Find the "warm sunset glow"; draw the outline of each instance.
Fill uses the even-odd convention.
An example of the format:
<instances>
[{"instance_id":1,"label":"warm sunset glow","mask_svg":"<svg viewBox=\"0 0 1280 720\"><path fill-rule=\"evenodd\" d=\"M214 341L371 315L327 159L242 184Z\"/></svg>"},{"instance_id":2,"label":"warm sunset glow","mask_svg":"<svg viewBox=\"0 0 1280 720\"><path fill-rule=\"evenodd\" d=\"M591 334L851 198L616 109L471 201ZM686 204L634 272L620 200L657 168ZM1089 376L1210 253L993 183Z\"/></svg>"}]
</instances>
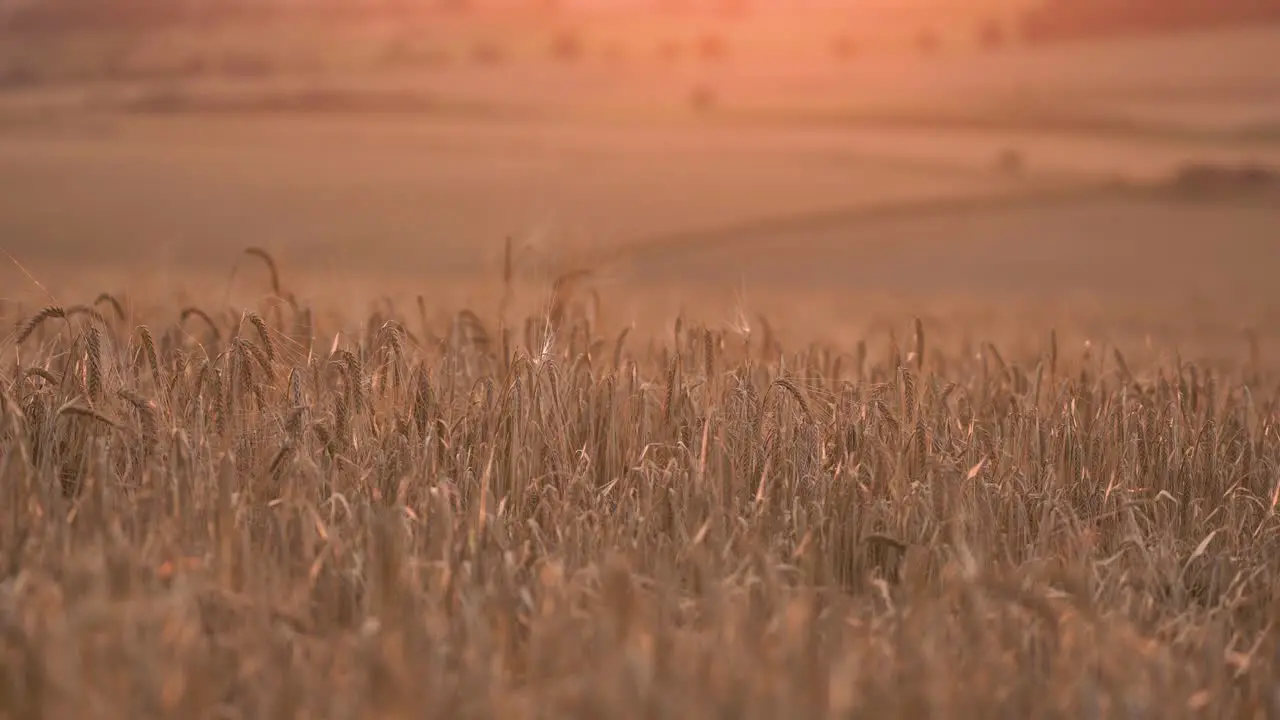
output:
<instances>
[{"instance_id":1,"label":"warm sunset glow","mask_svg":"<svg viewBox=\"0 0 1280 720\"><path fill-rule=\"evenodd\" d=\"M0 719L787 720L1033 718L1280 718L1280 0L0 0Z\"/></svg>"}]
</instances>

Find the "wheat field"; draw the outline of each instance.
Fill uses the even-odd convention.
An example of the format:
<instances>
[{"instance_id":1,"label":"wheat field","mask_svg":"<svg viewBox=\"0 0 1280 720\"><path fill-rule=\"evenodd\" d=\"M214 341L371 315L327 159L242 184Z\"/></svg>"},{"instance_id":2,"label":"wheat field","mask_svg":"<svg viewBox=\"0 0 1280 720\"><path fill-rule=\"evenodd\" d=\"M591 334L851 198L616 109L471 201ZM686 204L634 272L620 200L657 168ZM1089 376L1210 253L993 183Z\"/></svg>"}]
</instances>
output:
<instances>
[{"instance_id":1,"label":"wheat field","mask_svg":"<svg viewBox=\"0 0 1280 720\"><path fill-rule=\"evenodd\" d=\"M51 718L1168 718L1280 718L1280 311L1273 288L1280 188L1274 27L1053 47L982 47L971 18L935 9L888 23L791 10L747 18L473 19L179 28L171 33L6 34L0 47L0 719ZM1261 179L1215 187L1211 177L1244 163ZM983 0L985 14L1020 2Z\"/></svg>"},{"instance_id":2,"label":"wheat field","mask_svg":"<svg viewBox=\"0 0 1280 720\"><path fill-rule=\"evenodd\" d=\"M301 300L269 253L252 247L240 261L262 267L262 300L249 306L175 306L169 298L103 294L89 303L34 309L6 303L0 423L0 718L805 717L1273 717L1280 709L1277 689L1277 409L1276 374L1254 333L1214 361L1063 340L1048 319L1035 346L998 348L978 335L938 338L935 319L916 320L845 348L785 341L763 316L726 326L690 315L647 337L610 326L587 272L565 273L522 304L509 245L496 306L438 309L426 298L342 314L331 299Z\"/></svg>"}]
</instances>

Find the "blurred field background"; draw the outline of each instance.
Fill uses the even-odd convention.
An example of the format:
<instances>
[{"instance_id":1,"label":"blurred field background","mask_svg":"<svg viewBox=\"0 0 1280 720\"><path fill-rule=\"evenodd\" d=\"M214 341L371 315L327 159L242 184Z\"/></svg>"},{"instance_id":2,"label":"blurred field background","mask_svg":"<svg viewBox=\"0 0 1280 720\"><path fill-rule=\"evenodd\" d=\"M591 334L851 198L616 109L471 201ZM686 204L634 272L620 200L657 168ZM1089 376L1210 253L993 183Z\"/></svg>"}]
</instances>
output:
<instances>
[{"instance_id":1,"label":"blurred field background","mask_svg":"<svg viewBox=\"0 0 1280 720\"><path fill-rule=\"evenodd\" d=\"M0 232L9 251L42 280L130 277L144 267L150 280L225 269L230 251L250 241L268 246L296 271L334 283L368 278L385 290L492 276L507 236L542 267L608 256L611 280L769 291L799 284L812 291L963 294L1007 289L1028 302L1082 292L1215 298L1227 286L1250 302L1269 297L1266 274L1277 226L1273 166L1280 158L1280 79L1273 67L1280 31L1264 25L1051 42L1026 35L1027 2L869 3L859 7L524 7L331 7L178 5L168 14L124 3L113 13L64 0L65 13L21 14L15 4L0 53ZM1224 192L1179 188L1179 173L1195 166L1260 169L1257 182L1209 179ZM6 266L5 283L18 298L32 285Z\"/></svg>"}]
</instances>

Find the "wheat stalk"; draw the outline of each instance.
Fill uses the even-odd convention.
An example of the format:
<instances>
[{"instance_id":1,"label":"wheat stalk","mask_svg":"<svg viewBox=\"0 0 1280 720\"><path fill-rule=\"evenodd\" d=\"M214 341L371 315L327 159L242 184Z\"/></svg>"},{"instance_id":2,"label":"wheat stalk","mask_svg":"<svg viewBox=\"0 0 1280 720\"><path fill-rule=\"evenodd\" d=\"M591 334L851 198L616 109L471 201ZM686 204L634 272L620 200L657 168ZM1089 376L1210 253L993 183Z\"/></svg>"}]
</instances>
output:
<instances>
[{"instance_id":1,"label":"wheat stalk","mask_svg":"<svg viewBox=\"0 0 1280 720\"><path fill-rule=\"evenodd\" d=\"M271 289L275 296L279 297L283 296L278 269L274 259L266 250L258 247L249 247L244 250L244 254L261 260L267 268L269 273Z\"/></svg>"}]
</instances>

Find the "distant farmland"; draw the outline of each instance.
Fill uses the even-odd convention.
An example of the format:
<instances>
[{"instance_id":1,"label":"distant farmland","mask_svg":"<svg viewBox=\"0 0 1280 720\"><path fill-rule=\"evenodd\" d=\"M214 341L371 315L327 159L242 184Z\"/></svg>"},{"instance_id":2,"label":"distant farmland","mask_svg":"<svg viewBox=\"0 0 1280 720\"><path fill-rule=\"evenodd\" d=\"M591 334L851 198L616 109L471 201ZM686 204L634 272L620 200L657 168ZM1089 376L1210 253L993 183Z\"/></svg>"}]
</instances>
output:
<instances>
[{"instance_id":1,"label":"distant farmland","mask_svg":"<svg viewBox=\"0 0 1280 720\"><path fill-rule=\"evenodd\" d=\"M1024 15L1023 29L1027 39L1044 40L1083 36L1093 36L1189 29L1264 21L1280 21L1280 0L1218 0L1211 2L1200 0L1129 0L1122 2L1111 0L1048 0L1044 4L1029 11Z\"/></svg>"}]
</instances>

